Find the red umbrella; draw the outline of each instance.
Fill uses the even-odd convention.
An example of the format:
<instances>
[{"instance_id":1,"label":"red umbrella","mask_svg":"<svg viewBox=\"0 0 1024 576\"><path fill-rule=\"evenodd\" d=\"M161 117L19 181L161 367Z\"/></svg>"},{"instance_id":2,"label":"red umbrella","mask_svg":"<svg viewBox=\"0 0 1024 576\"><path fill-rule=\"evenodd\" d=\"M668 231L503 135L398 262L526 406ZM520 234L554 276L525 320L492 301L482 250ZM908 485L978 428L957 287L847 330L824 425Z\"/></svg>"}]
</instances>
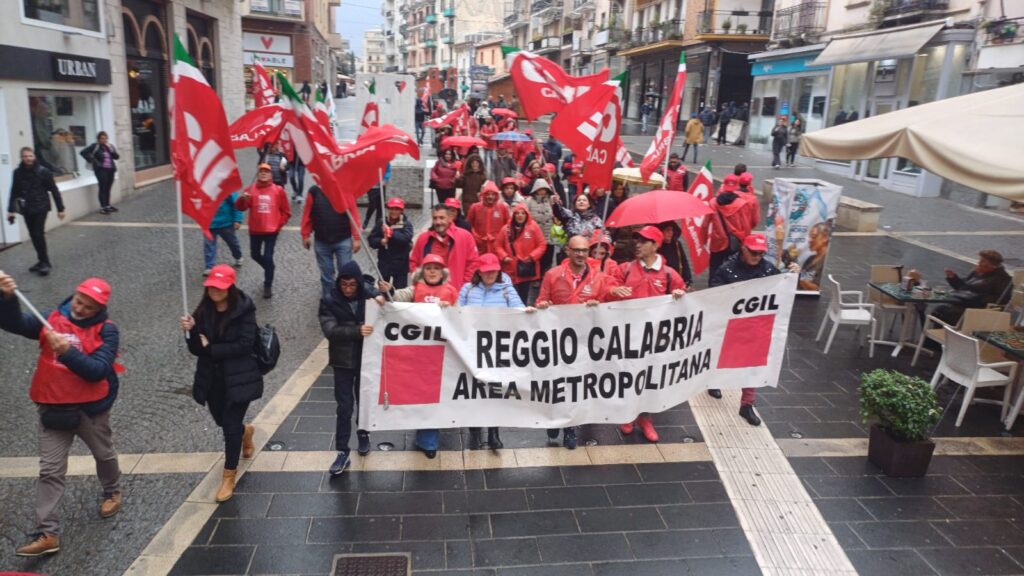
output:
<instances>
[{"instance_id":1,"label":"red umbrella","mask_svg":"<svg viewBox=\"0 0 1024 576\"><path fill-rule=\"evenodd\" d=\"M480 138L468 136L450 136L443 139L441 147L444 149L454 147L464 150L470 147L475 146L483 148L487 147L487 143Z\"/></svg>"},{"instance_id":2,"label":"red umbrella","mask_svg":"<svg viewBox=\"0 0 1024 576\"><path fill-rule=\"evenodd\" d=\"M653 224L664 222L704 216L712 213L712 209L700 199L688 193L669 190L654 190L627 199L615 209L605 222L607 227L621 227L634 225Z\"/></svg>"},{"instance_id":3,"label":"red umbrella","mask_svg":"<svg viewBox=\"0 0 1024 576\"><path fill-rule=\"evenodd\" d=\"M518 118L517 113L509 109L505 108L494 108L490 111L492 115L496 115L504 117Z\"/></svg>"}]
</instances>

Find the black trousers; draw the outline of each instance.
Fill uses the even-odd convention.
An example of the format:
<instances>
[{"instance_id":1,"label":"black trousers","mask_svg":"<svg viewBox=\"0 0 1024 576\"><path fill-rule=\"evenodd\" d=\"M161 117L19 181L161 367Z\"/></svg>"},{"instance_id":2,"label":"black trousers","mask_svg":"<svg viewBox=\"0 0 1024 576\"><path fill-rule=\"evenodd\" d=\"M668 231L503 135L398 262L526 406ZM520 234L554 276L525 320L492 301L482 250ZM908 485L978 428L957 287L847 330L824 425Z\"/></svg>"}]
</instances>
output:
<instances>
[{"instance_id":1,"label":"black trousers","mask_svg":"<svg viewBox=\"0 0 1024 576\"><path fill-rule=\"evenodd\" d=\"M371 217L376 217L372 225L380 224L382 220L384 211L382 203L382 195L379 188L373 187L367 194L368 207L363 222L364 227L369 225Z\"/></svg>"},{"instance_id":2,"label":"black trousers","mask_svg":"<svg viewBox=\"0 0 1024 576\"><path fill-rule=\"evenodd\" d=\"M352 428L352 419L355 407L359 401L359 371L334 367L334 393L337 405L336 413L337 417L336 426L336 450L340 452L349 450Z\"/></svg>"},{"instance_id":3,"label":"black trousers","mask_svg":"<svg viewBox=\"0 0 1024 576\"><path fill-rule=\"evenodd\" d=\"M787 145L786 160L787 164L794 164L799 144L798 142L792 142Z\"/></svg>"},{"instance_id":4,"label":"black trousers","mask_svg":"<svg viewBox=\"0 0 1024 576\"><path fill-rule=\"evenodd\" d=\"M456 193L455 188L451 189L436 189L437 198L438 204L443 204L446 200L450 198L454 198Z\"/></svg>"},{"instance_id":5,"label":"black trousers","mask_svg":"<svg viewBox=\"0 0 1024 576\"><path fill-rule=\"evenodd\" d=\"M215 387L209 393L207 400L207 406L217 425L223 429L225 448L225 469L232 470L237 469L241 451L244 428L244 420L249 404L248 402L238 404L226 402L223 387L218 391Z\"/></svg>"},{"instance_id":6,"label":"black trousers","mask_svg":"<svg viewBox=\"0 0 1024 576\"><path fill-rule=\"evenodd\" d=\"M727 138L727 134L728 122L719 123L719 128L717 138L717 143L721 145L726 143Z\"/></svg>"},{"instance_id":7,"label":"black trousers","mask_svg":"<svg viewBox=\"0 0 1024 576\"><path fill-rule=\"evenodd\" d=\"M408 287L408 263L406 263L404 269L399 265L384 263L380 263L380 269L383 279L389 281L395 289L399 289Z\"/></svg>"},{"instance_id":8,"label":"black trousers","mask_svg":"<svg viewBox=\"0 0 1024 576\"><path fill-rule=\"evenodd\" d=\"M105 208L110 206L110 193L114 182L115 170L103 168L95 169L95 173L98 184L98 197L101 208Z\"/></svg>"},{"instance_id":9,"label":"black trousers","mask_svg":"<svg viewBox=\"0 0 1024 576\"><path fill-rule=\"evenodd\" d=\"M250 250L252 259L260 265L264 270L264 286L272 286L274 278L275 267L274 260L274 251L278 234L265 234L263 235L250 235Z\"/></svg>"},{"instance_id":10,"label":"black trousers","mask_svg":"<svg viewBox=\"0 0 1024 576\"><path fill-rule=\"evenodd\" d=\"M38 262L49 265L50 264L45 236L45 223L49 212L43 212L35 214L22 214L30 236L30 238L37 255Z\"/></svg>"},{"instance_id":11,"label":"black trousers","mask_svg":"<svg viewBox=\"0 0 1024 576\"><path fill-rule=\"evenodd\" d=\"M780 166L782 162L781 161L780 156L786 144L779 142L773 142L772 147L772 166Z\"/></svg>"}]
</instances>

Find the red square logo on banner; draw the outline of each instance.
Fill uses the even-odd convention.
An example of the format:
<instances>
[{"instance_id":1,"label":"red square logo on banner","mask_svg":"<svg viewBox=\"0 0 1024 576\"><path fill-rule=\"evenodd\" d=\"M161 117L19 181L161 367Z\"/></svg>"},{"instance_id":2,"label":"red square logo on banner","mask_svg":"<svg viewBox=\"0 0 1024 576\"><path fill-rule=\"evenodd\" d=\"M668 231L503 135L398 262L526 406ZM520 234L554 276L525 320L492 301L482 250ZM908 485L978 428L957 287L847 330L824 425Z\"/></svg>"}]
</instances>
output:
<instances>
[{"instance_id":1,"label":"red square logo on banner","mask_svg":"<svg viewBox=\"0 0 1024 576\"><path fill-rule=\"evenodd\" d=\"M430 346L389 345L383 347L380 393L378 403L384 405L384 390L388 391L389 405L439 404L440 396L445 345Z\"/></svg>"},{"instance_id":2,"label":"red square logo on banner","mask_svg":"<svg viewBox=\"0 0 1024 576\"><path fill-rule=\"evenodd\" d=\"M757 316L732 319L728 322L718 362L718 368L738 368L766 366L772 339L772 333L775 317L774 313Z\"/></svg>"}]
</instances>

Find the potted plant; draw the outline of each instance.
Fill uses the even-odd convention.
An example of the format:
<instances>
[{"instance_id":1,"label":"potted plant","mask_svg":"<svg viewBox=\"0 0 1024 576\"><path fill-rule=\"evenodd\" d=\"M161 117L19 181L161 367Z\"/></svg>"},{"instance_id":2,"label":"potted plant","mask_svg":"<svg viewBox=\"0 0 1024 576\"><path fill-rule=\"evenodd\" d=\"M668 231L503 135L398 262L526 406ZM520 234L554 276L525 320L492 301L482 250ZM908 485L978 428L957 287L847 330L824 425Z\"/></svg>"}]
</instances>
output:
<instances>
[{"instance_id":1,"label":"potted plant","mask_svg":"<svg viewBox=\"0 0 1024 576\"><path fill-rule=\"evenodd\" d=\"M942 416L935 394L929 384L919 378L909 376L893 370L877 369L862 375L860 390L860 413L865 422L871 422L868 459L891 477L920 477L926 474L936 444L928 438Z\"/></svg>"},{"instance_id":2,"label":"potted plant","mask_svg":"<svg viewBox=\"0 0 1024 576\"><path fill-rule=\"evenodd\" d=\"M744 23L739 23L737 26L737 33L742 35L746 33L747 27L748 26Z\"/></svg>"},{"instance_id":3,"label":"potted plant","mask_svg":"<svg viewBox=\"0 0 1024 576\"><path fill-rule=\"evenodd\" d=\"M722 24L722 28L725 33L729 33L730 29L731 29L732 25L731 19L726 19Z\"/></svg>"}]
</instances>

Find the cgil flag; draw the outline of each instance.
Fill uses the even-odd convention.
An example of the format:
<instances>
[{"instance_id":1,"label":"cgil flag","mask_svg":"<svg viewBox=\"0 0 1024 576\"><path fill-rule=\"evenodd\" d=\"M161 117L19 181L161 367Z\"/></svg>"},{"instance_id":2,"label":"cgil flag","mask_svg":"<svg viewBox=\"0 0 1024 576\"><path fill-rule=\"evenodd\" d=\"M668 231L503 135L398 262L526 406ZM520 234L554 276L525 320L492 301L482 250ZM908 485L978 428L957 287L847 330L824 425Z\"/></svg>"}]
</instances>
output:
<instances>
[{"instance_id":1,"label":"cgil flag","mask_svg":"<svg viewBox=\"0 0 1024 576\"><path fill-rule=\"evenodd\" d=\"M709 232L710 218L715 218L715 212L710 215L687 219L683 219L686 240L692 257L694 274L698 275L708 268L710 263ZM710 160L700 170L691 184L688 193L708 204L713 200L712 190L714 185Z\"/></svg>"},{"instance_id":2,"label":"cgil flag","mask_svg":"<svg viewBox=\"0 0 1024 576\"><path fill-rule=\"evenodd\" d=\"M365 133L369 128L379 126L380 113L377 103L372 101L368 101L365 106L360 126L361 126L360 134Z\"/></svg>"},{"instance_id":3,"label":"cgil flag","mask_svg":"<svg viewBox=\"0 0 1024 576\"><path fill-rule=\"evenodd\" d=\"M636 165L629 151L619 136L618 145L616 156L616 161L623 167L634 168Z\"/></svg>"},{"instance_id":4,"label":"cgil flag","mask_svg":"<svg viewBox=\"0 0 1024 576\"><path fill-rule=\"evenodd\" d=\"M626 74L623 74L588 91L570 106L565 107L551 122L550 133L574 151L584 151L583 173L582 184L606 189L610 187L612 175L620 147L621 95L620 83L624 82Z\"/></svg>"},{"instance_id":5,"label":"cgil flag","mask_svg":"<svg viewBox=\"0 0 1024 576\"><path fill-rule=\"evenodd\" d=\"M651 174L655 172L665 161L675 135L686 77L686 56L684 51L680 55L674 87L667 107L649 148L640 165L640 173L643 181L647 182ZM667 177L665 181L667 186Z\"/></svg>"},{"instance_id":6,"label":"cgil flag","mask_svg":"<svg viewBox=\"0 0 1024 576\"><path fill-rule=\"evenodd\" d=\"M422 124L426 127L436 129L443 126L454 125L453 130L461 128L467 120L469 115L469 109L468 104L464 103L454 110L439 117L428 120Z\"/></svg>"},{"instance_id":7,"label":"cgil flag","mask_svg":"<svg viewBox=\"0 0 1024 576\"><path fill-rule=\"evenodd\" d=\"M557 113L587 92L607 81L609 77L609 70L605 69L594 75L576 77L569 74L555 62L533 53L502 45L502 50L525 116L530 121L546 114Z\"/></svg>"},{"instance_id":8,"label":"cgil flag","mask_svg":"<svg viewBox=\"0 0 1024 576\"><path fill-rule=\"evenodd\" d=\"M181 191L182 205L180 209L200 226L207 238L211 238L209 226L224 198L242 186L226 117L220 100L199 69L195 66L179 38L175 36L174 62L169 100L172 123L170 149L174 174Z\"/></svg>"},{"instance_id":9,"label":"cgil flag","mask_svg":"<svg viewBox=\"0 0 1024 576\"><path fill-rule=\"evenodd\" d=\"M253 78L252 87L255 106L257 108L273 104L275 99L275 91L272 83L266 70L256 58L253 65Z\"/></svg>"},{"instance_id":10,"label":"cgil flag","mask_svg":"<svg viewBox=\"0 0 1024 576\"><path fill-rule=\"evenodd\" d=\"M283 104L272 104L253 109L239 118L228 127L233 148L255 147L260 148L279 140L282 131L285 125L285 115L287 110Z\"/></svg>"}]
</instances>

